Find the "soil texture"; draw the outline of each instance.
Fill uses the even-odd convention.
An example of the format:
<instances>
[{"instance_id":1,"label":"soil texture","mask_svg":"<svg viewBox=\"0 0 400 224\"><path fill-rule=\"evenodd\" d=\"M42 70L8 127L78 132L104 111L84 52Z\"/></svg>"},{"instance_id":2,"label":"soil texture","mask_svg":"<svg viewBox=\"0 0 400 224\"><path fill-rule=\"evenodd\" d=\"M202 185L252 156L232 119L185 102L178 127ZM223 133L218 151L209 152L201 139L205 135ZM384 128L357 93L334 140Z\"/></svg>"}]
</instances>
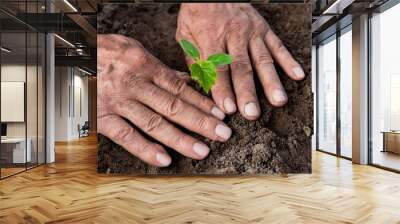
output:
<instances>
[{"instance_id":1,"label":"soil texture","mask_svg":"<svg viewBox=\"0 0 400 224\"><path fill-rule=\"evenodd\" d=\"M202 161L198 161L187 158L177 153L173 149L168 149L173 161L168 168L158 168L147 165L104 136L98 134L98 172L103 173L148 174L160 174L175 175L224 174L233 175L246 174L311 173L311 136L313 132L313 96L311 88L311 4L306 4L252 4L267 21L295 58L302 65L307 77L301 81L292 81L285 75L280 67L276 65L281 80L287 92L289 100L286 106L279 108L273 108L267 101L256 77L256 85L262 111L262 117L256 121L247 121L239 113L229 116L225 119L226 124L233 129L233 134L230 140L225 143L214 142L196 135L210 146L211 150L210 155ZM175 39L176 23L180 4L142 3L131 4L103 4L98 15L98 33L105 34L122 34L134 38L142 43L145 48L164 63L174 69L182 71L187 71L183 53Z\"/></svg>"}]
</instances>

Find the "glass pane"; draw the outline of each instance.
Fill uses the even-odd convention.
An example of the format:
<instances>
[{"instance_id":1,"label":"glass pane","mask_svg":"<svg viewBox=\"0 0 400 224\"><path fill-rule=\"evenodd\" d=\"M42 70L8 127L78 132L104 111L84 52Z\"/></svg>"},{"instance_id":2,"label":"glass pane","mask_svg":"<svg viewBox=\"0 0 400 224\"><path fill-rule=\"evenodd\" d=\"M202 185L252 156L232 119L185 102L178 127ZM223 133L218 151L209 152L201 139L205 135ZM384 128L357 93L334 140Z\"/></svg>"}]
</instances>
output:
<instances>
[{"instance_id":1,"label":"glass pane","mask_svg":"<svg viewBox=\"0 0 400 224\"><path fill-rule=\"evenodd\" d=\"M318 149L332 153L336 153L336 38L334 35L332 38L319 46L318 51L318 120Z\"/></svg>"},{"instance_id":2,"label":"glass pane","mask_svg":"<svg viewBox=\"0 0 400 224\"><path fill-rule=\"evenodd\" d=\"M27 111L27 140L28 144L27 151L31 150L30 157L31 157L27 164L28 168L33 167L37 165L38 155L38 141L37 137L38 133L38 33L34 30L28 29L27 32L27 91L27 97L26 101L27 105L26 109ZM26 13L38 13L38 5L37 1L32 1L27 3ZM38 17L35 16L29 19L32 20L37 20ZM35 24L38 21L30 21Z\"/></svg>"},{"instance_id":3,"label":"glass pane","mask_svg":"<svg viewBox=\"0 0 400 224\"><path fill-rule=\"evenodd\" d=\"M26 85L26 32L6 33L1 34L1 47L8 50L1 50L1 120L2 128L1 151L1 168L2 178L24 170L26 165L26 161L30 159L30 150L26 151L27 142L26 141L25 97Z\"/></svg>"},{"instance_id":4,"label":"glass pane","mask_svg":"<svg viewBox=\"0 0 400 224\"><path fill-rule=\"evenodd\" d=\"M400 170L400 113L399 109L400 83L400 64L398 58L398 52L400 52L400 45L398 41L400 38L400 32L393 27L398 27L398 21L400 21L400 3L392 8L380 14L374 15L371 20L372 32L372 56L371 92L372 97L371 102L371 124L372 144L372 163L393 169Z\"/></svg>"},{"instance_id":5,"label":"glass pane","mask_svg":"<svg viewBox=\"0 0 400 224\"><path fill-rule=\"evenodd\" d=\"M45 163L45 61L46 57L45 50L45 35L39 32L38 39L39 37L38 44L38 75L37 79L38 83L38 163L41 164Z\"/></svg>"},{"instance_id":6,"label":"glass pane","mask_svg":"<svg viewBox=\"0 0 400 224\"><path fill-rule=\"evenodd\" d=\"M29 144L27 148L30 153L28 153L29 157L27 167L32 167L37 165L37 161L38 153L37 155L38 145L37 141L38 123L38 119L37 118L38 114L38 110L37 103L38 105L37 86L37 77L38 69L37 65L38 61L37 50L38 41L38 37L36 32L28 32L27 35L28 53L27 58L28 59L27 66L27 83L26 81L27 89L26 101L27 105L27 140L28 144Z\"/></svg>"},{"instance_id":7,"label":"glass pane","mask_svg":"<svg viewBox=\"0 0 400 224\"><path fill-rule=\"evenodd\" d=\"M340 40L340 70L341 68L340 77L340 107L341 135L341 155L347 157L352 158L352 37L351 26L350 30L346 30L347 32L341 35Z\"/></svg>"}]
</instances>

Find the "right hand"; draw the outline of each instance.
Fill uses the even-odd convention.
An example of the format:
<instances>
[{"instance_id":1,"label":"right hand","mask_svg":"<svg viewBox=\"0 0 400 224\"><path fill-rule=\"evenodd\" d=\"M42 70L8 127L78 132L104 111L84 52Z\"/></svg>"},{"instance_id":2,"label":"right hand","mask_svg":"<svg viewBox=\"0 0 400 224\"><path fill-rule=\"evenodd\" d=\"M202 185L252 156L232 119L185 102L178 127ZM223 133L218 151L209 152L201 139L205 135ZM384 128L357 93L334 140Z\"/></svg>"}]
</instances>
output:
<instances>
[{"instance_id":1,"label":"right hand","mask_svg":"<svg viewBox=\"0 0 400 224\"><path fill-rule=\"evenodd\" d=\"M294 80L302 80L305 75L300 65L293 57L265 20L251 4L247 3L182 3L179 13L176 40L186 39L198 46L201 55L204 59L217 52L226 52L233 56L233 62L228 66L219 67L219 73L215 84L211 90L213 98L217 105L228 114L232 114L238 109L247 120L256 120L262 114L257 96L254 75L257 74L266 96L270 103L274 106L282 106L287 103L288 98L274 65L274 60L280 65L288 76ZM188 59L188 66L192 64L194 60Z\"/></svg>"},{"instance_id":2,"label":"right hand","mask_svg":"<svg viewBox=\"0 0 400 224\"><path fill-rule=\"evenodd\" d=\"M192 89L184 80L180 72L170 69L144 49L139 42L121 35L98 35L98 91L97 106L98 132L104 135L123 147L138 158L151 165L162 167L170 165L171 159L161 144L154 143L145 138L137 129L163 144L190 158L197 159L203 159L208 155L210 150L208 146L177 128L171 123L175 123L191 131L213 140L224 141L230 138L232 130L221 121L225 115L211 100Z\"/></svg>"}]
</instances>

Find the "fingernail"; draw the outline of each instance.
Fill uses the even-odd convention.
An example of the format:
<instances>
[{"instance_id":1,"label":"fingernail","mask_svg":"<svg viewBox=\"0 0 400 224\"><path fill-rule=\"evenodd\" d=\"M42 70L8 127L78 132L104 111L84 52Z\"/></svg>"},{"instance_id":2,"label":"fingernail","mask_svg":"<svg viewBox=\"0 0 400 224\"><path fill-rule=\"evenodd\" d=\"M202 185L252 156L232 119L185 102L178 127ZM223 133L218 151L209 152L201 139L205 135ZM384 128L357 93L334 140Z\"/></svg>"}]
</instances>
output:
<instances>
[{"instance_id":1,"label":"fingernail","mask_svg":"<svg viewBox=\"0 0 400 224\"><path fill-rule=\"evenodd\" d=\"M235 112L236 110L236 106L234 101L230 98L225 98L224 101L224 108L226 112L231 113Z\"/></svg>"},{"instance_id":2,"label":"fingernail","mask_svg":"<svg viewBox=\"0 0 400 224\"><path fill-rule=\"evenodd\" d=\"M219 109L218 107L214 106L213 107L211 111L211 114L218 118L218 119L223 120L225 116L224 112Z\"/></svg>"},{"instance_id":3,"label":"fingernail","mask_svg":"<svg viewBox=\"0 0 400 224\"><path fill-rule=\"evenodd\" d=\"M156 159L158 163L162 166L169 166L171 162L171 158L167 155L164 153L157 153L156 155Z\"/></svg>"},{"instance_id":4,"label":"fingernail","mask_svg":"<svg viewBox=\"0 0 400 224\"><path fill-rule=\"evenodd\" d=\"M215 129L215 131L216 135L225 140L229 139L232 133L232 130L228 127L225 125L218 124Z\"/></svg>"},{"instance_id":5,"label":"fingernail","mask_svg":"<svg viewBox=\"0 0 400 224\"><path fill-rule=\"evenodd\" d=\"M244 110L246 116L257 116L259 115L259 111L256 104L254 102L250 102L245 105Z\"/></svg>"},{"instance_id":6,"label":"fingernail","mask_svg":"<svg viewBox=\"0 0 400 224\"><path fill-rule=\"evenodd\" d=\"M209 147L204 144L200 143L194 143L193 146L193 151L198 155L203 158L207 156L208 155L210 150Z\"/></svg>"},{"instance_id":7,"label":"fingernail","mask_svg":"<svg viewBox=\"0 0 400 224\"><path fill-rule=\"evenodd\" d=\"M304 78L305 75L303 70L301 70L303 69L299 67L295 67L293 70L293 72L298 79L300 79Z\"/></svg>"},{"instance_id":8,"label":"fingernail","mask_svg":"<svg viewBox=\"0 0 400 224\"><path fill-rule=\"evenodd\" d=\"M273 95L273 100L277 103L282 103L286 102L287 98L286 94L281 90L274 90Z\"/></svg>"}]
</instances>

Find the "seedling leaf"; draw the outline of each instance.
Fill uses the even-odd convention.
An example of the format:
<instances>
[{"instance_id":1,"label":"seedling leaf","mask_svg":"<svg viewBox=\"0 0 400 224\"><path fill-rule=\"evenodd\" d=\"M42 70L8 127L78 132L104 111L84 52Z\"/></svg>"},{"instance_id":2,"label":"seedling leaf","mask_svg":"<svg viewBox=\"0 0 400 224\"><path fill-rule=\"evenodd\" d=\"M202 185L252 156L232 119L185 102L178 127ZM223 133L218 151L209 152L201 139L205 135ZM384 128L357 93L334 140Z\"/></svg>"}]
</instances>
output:
<instances>
[{"instance_id":1,"label":"seedling leaf","mask_svg":"<svg viewBox=\"0 0 400 224\"><path fill-rule=\"evenodd\" d=\"M180 44L185 53L193 58L193 59L198 60L200 59L200 54L198 50L192 43L185 39L182 39L180 42Z\"/></svg>"},{"instance_id":2,"label":"seedling leaf","mask_svg":"<svg viewBox=\"0 0 400 224\"><path fill-rule=\"evenodd\" d=\"M226 65L232 63L232 56L228 54L222 53L219 53L212 55L207 58L207 61L213 62L215 66L219 66Z\"/></svg>"},{"instance_id":3,"label":"seedling leaf","mask_svg":"<svg viewBox=\"0 0 400 224\"><path fill-rule=\"evenodd\" d=\"M190 69L192 78L197 81L206 93L209 93L210 90L215 83L217 74L215 65L211 62L205 61L204 62L196 63L192 64L192 65Z\"/></svg>"},{"instance_id":4,"label":"seedling leaf","mask_svg":"<svg viewBox=\"0 0 400 224\"><path fill-rule=\"evenodd\" d=\"M196 80L205 92L208 93L212 87L215 83L217 76L217 66L226 65L232 63L232 56L224 53L219 53L209 56L207 60L201 60L199 50L191 43L188 40L182 39L179 43L186 55L188 55L194 59L194 63L190 66L190 71L192 79Z\"/></svg>"}]
</instances>

